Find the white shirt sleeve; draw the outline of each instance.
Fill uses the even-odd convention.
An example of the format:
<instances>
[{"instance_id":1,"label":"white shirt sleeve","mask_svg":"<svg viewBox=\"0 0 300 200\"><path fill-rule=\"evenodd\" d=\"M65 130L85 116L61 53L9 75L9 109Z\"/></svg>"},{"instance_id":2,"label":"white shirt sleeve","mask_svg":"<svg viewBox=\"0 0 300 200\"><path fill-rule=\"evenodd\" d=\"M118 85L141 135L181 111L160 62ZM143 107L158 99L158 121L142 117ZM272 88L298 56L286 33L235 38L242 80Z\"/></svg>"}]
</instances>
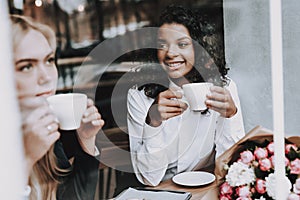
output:
<instances>
[{"instance_id":1,"label":"white shirt sleeve","mask_svg":"<svg viewBox=\"0 0 300 200\"><path fill-rule=\"evenodd\" d=\"M22 200L28 200L31 193L31 187L28 185L26 185L23 192L22 197L23 197Z\"/></svg>"},{"instance_id":2,"label":"white shirt sleeve","mask_svg":"<svg viewBox=\"0 0 300 200\"><path fill-rule=\"evenodd\" d=\"M225 87L230 91L232 97L237 108L237 113L233 116L230 118L226 118L219 116L217 123L216 136L216 158L238 141L245 135L243 120L241 108L236 85L231 79L229 85Z\"/></svg>"},{"instance_id":3,"label":"white shirt sleeve","mask_svg":"<svg viewBox=\"0 0 300 200\"><path fill-rule=\"evenodd\" d=\"M100 151L99 150L95 145L94 150L94 155L95 157L100 155Z\"/></svg>"},{"instance_id":4,"label":"white shirt sleeve","mask_svg":"<svg viewBox=\"0 0 300 200\"><path fill-rule=\"evenodd\" d=\"M146 120L147 113L154 100L145 96L143 91L139 91L135 89L129 89L127 100L128 114L127 118L129 138L130 140L131 157L134 170L137 177L140 182L146 185L151 185L153 186L158 185L163 178L166 172L168 165L168 159L166 154L164 151L165 147L162 131L163 124L158 127L152 127L146 124L145 120Z\"/></svg>"}]
</instances>

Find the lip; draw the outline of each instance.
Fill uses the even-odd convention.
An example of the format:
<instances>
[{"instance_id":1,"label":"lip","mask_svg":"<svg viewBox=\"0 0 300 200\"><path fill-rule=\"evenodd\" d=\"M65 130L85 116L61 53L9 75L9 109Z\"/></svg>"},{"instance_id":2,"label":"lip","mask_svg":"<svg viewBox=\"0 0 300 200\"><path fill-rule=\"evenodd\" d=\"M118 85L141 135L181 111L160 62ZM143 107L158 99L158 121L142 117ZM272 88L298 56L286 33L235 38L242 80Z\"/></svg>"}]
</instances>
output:
<instances>
[{"instance_id":1,"label":"lip","mask_svg":"<svg viewBox=\"0 0 300 200\"><path fill-rule=\"evenodd\" d=\"M41 97L42 96L43 97L47 97L53 95L53 91L52 90L43 92L37 94L36 96Z\"/></svg>"},{"instance_id":2,"label":"lip","mask_svg":"<svg viewBox=\"0 0 300 200\"><path fill-rule=\"evenodd\" d=\"M165 66L166 66L171 70L176 70L180 68L184 65L185 62L183 61L174 61L170 62L164 62Z\"/></svg>"}]
</instances>

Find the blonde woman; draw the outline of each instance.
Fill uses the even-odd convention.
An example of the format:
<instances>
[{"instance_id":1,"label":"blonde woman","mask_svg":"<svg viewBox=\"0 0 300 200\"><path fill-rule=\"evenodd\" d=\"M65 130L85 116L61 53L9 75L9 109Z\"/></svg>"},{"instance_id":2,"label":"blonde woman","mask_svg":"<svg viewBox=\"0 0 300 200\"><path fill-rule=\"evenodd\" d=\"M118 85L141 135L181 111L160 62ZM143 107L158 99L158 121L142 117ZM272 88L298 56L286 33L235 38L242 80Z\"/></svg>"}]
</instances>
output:
<instances>
[{"instance_id":1,"label":"blonde woman","mask_svg":"<svg viewBox=\"0 0 300 200\"><path fill-rule=\"evenodd\" d=\"M98 161L95 157L97 153L95 142L96 135L104 124L99 113L92 100L88 99L87 108L84 114L80 128L69 133L64 133L58 129L59 126L55 117L44 98L55 94L58 75L55 63L55 56L56 42L54 33L48 26L37 23L28 18L21 16L11 15L15 71L15 77L19 102L22 115L22 128L24 135L24 147L29 188L27 198L33 200L76 199L93 200L97 183ZM72 157L72 163L68 160Z\"/></svg>"}]
</instances>

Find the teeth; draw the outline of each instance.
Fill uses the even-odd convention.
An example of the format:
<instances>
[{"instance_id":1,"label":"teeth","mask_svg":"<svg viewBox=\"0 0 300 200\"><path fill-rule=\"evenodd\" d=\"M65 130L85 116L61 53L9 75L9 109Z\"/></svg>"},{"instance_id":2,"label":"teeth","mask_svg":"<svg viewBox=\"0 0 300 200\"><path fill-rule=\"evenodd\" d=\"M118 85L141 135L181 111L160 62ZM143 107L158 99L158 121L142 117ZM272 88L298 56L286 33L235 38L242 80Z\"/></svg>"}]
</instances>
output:
<instances>
[{"instance_id":1,"label":"teeth","mask_svg":"<svg viewBox=\"0 0 300 200\"><path fill-rule=\"evenodd\" d=\"M171 67L177 67L181 65L181 63L168 63L168 66Z\"/></svg>"}]
</instances>

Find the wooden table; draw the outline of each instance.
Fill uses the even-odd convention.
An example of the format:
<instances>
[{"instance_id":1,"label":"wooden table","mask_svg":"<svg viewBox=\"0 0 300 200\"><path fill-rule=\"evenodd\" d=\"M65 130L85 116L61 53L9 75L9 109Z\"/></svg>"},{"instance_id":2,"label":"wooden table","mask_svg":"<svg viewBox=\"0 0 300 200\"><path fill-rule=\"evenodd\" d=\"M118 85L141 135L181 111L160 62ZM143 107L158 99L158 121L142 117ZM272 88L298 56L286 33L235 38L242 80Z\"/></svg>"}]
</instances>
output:
<instances>
[{"instance_id":1,"label":"wooden table","mask_svg":"<svg viewBox=\"0 0 300 200\"><path fill-rule=\"evenodd\" d=\"M170 180L169 180L161 182L158 186L154 187L151 187L151 189L170 190L181 191L190 192L192 195L191 200L218 200L218 189L216 181L210 184L205 186L195 187L188 187L180 186L176 184Z\"/></svg>"},{"instance_id":2,"label":"wooden table","mask_svg":"<svg viewBox=\"0 0 300 200\"><path fill-rule=\"evenodd\" d=\"M100 136L96 138L101 147L102 145L101 152L101 159L99 159L103 162L100 166L100 170L107 166L118 169L118 167L122 166L126 167L124 169L129 166L131 167L131 161L129 151L129 141L118 141L122 135L123 131L122 129L112 129L106 130L104 135L108 137L108 138L117 144L109 143L102 142L106 140ZM190 192L192 195L191 200L218 200L218 189L216 181L210 184L204 186L194 187L186 187L175 184L171 179L161 182L157 187L145 187L150 189L167 190ZM204 170L212 173L211 169L214 169L214 167L209 167L210 170ZM105 184L110 184L109 182Z\"/></svg>"}]
</instances>

